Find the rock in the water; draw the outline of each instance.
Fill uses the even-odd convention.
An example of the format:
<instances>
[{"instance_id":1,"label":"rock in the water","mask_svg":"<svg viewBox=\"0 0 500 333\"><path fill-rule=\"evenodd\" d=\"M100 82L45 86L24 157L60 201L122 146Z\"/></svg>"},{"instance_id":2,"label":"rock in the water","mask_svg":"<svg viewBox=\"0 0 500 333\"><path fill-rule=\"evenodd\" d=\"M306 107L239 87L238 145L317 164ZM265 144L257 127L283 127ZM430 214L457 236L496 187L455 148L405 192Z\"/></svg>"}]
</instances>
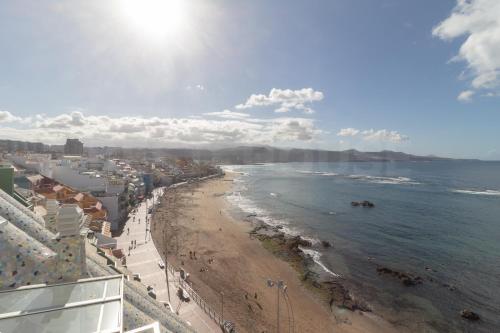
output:
<instances>
[{"instance_id":1,"label":"rock in the water","mask_svg":"<svg viewBox=\"0 0 500 333\"><path fill-rule=\"evenodd\" d=\"M465 309L461 311L461 317L472 321L476 321L480 319L479 315L476 313L468 309Z\"/></svg>"},{"instance_id":2,"label":"rock in the water","mask_svg":"<svg viewBox=\"0 0 500 333\"><path fill-rule=\"evenodd\" d=\"M414 276L410 274L403 272L393 270L387 267L380 267L376 269L379 274L385 274L393 276L397 278L406 286L412 286L423 283L423 279L419 276Z\"/></svg>"},{"instance_id":3,"label":"rock in the water","mask_svg":"<svg viewBox=\"0 0 500 333\"><path fill-rule=\"evenodd\" d=\"M311 247L312 245L313 244L309 241L299 236L295 236L295 237L290 238L287 242L289 248L292 249L300 247L298 246L307 247Z\"/></svg>"},{"instance_id":4,"label":"rock in the water","mask_svg":"<svg viewBox=\"0 0 500 333\"><path fill-rule=\"evenodd\" d=\"M371 208L375 206L372 202L368 201L364 200L366 201L364 201L361 203L363 207L367 207Z\"/></svg>"},{"instance_id":5,"label":"rock in the water","mask_svg":"<svg viewBox=\"0 0 500 333\"><path fill-rule=\"evenodd\" d=\"M366 200L362 201L353 201L351 202L351 206L356 207L360 206L365 207L371 208L375 207L374 203L373 203L369 201Z\"/></svg>"},{"instance_id":6,"label":"rock in the water","mask_svg":"<svg viewBox=\"0 0 500 333\"><path fill-rule=\"evenodd\" d=\"M338 281L330 281L324 283L329 286L330 294L330 306L334 305L353 311L357 310L366 312L370 312L371 310L370 306L366 302L362 300L356 299L342 283Z\"/></svg>"},{"instance_id":7,"label":"rock in the water","mask_svg":"<svg viewBox=\"0 0 500 333\"><path fill-rule=\"evenodd\" d=\"M323 240L322 239L321 243L323 247L327 248L332 246L330 242Z\"/></svg>"}]
</instances>

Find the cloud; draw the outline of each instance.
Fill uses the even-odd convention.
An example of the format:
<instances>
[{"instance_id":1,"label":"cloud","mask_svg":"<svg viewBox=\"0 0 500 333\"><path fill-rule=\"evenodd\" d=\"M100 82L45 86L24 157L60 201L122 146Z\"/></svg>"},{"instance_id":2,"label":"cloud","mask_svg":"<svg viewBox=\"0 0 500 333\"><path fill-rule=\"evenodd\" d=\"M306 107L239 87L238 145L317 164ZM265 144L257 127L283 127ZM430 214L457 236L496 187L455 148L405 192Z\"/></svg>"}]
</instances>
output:
<instances>
[{"instance_id":1,"label":"cloud","mask_svg":"<svg viewBox=\"0 0 500 333\"><path fill-rule=\"evenodd\" d=\"M369 129L371 130L366 130L361 133L364 140L373 141L389 142L396 143L401 143L410 140L408 136L401 134L397 131L391 131L384 129L379 130Z\"/></svg>"},{"instance_id":2,"label":"cloud","mask_svg":"<svg viewBox=\"0 0 500 333\"><path fill-rule=\"evenodd\" d=\"M392 131L385 129L376 130L372 129L366 130L361 130L354 128L342 128L337 134L337 136L346 137L360 137L364 140L369 141L390 142L395 143L401 143L410 140L408 136L400 133L397 131Z\"/></svg>"},{"instance_id":3,"label":"cloud","mask_svg":"<svg viewBox=\"0 0 500 333\"><path fill-rule=\"evenodd\" d=\"M9 111L1 111L0 109L0 123L8 123L12 122L21 121L21 119L22 118L13 116Z\"/></svg>"},{"instance_id":4,"label":"cloud","mask_svg":"<svg viewBox=\"0 0 500 333\"><path fill-rule=\"evenodd\" d=\"M457 4L453 10L450 16L436 26L433 30L433 35L445 40L451 40L461 36L466 36L465 40L462 44L457 56L451 59L455 61L463 61L467 63L467 69L462 76L467 77L471 77L471 87L475 90L483 89L497 91L500 85L500 1L496 0L457 0Z\"/></svg>"},{"instance_id":5,"label":"cloud","mask_svg":"<svg viewBox=\"0 0 500 333\"><path fill-rule=\"evenodd\" d=\"M224 111L212 112L208 113L204 113L203 115L229 119L237 119L246 118L250 116L249 114L245 113L235 112L228 110L222 110Z\"/></svg>"},{"instance_id":6,"label":"cloud","mask_svg":"<svg viewBox=\"0 0 500 333\"><path fill-rule=\"evenodd\" d=\"M472 96L476 93L472 90L467 90L463 91L458 95L457 100L463 102L469 102L472 100Z\"/></svg>"},{"instance_id":7,"label":"cloud","mask_svg":"<svg viewBox=\"0 0 500 333\"><path fill-rule=\"evenodd\" d=\"M52 118L48 118L39 116L37 117L38 121L36 122L36 126L42 128L66 128L83 126L86 124L84 116L82 112L78 111L74 111L69 114L63 114Z\"/></svg>"},{"instance_id":8,"label":"cloud","mask_svg":"<svg viewBox=\"0 0 500 333\"><path fill-rule=\"evenodd\" d=\"M300 142L311 142L323 132L316 128L314 120L306 118L282 117L267 119L252 118L247 114L226 110L206 114L209 118L200 117L196 118L124 117L98 116L86 115L79 110L50 117L39 115L32 118L20 118L4 112L0 113L0 119L15 119L20 123L12 123L12 127L0 127L0 138L14 139L28 141L39 141L42 137L44 142L51 144L59 144L69 137L80 137L87 145L100 146L109 145L129 147L139 147L152 146L161 147L171 145L226 144L292 144Z\"/></svg>"},{"instance_id":9,"label":"cloud","mask_svg":"<svg viewBox=\"0 0 500 333\"><path fill-rule=\"evenodd\" d=\"M311 88L305 88L298 90L272 88L269 95L259 94L252 94L245 103L236 105L236 109L247 109L255 107L270 106L277 107L274 112L281 113L285 113L290 111L293 109L301 111L307 114L311 114L315 111L307 105L315 102L320 101L324 98L324 94Z\"/></svg>"},{"instance_id":10,"label":"cloud","mask_svg":"<svg viewBox=\"0 0 500 333\"><path fill-rule=\"evenodd\" d=\"M360 130L353 128L342 128L337 134L337 136L347 137L350 136L356 136L360 131Z\"/></svg>"}]
</instances>

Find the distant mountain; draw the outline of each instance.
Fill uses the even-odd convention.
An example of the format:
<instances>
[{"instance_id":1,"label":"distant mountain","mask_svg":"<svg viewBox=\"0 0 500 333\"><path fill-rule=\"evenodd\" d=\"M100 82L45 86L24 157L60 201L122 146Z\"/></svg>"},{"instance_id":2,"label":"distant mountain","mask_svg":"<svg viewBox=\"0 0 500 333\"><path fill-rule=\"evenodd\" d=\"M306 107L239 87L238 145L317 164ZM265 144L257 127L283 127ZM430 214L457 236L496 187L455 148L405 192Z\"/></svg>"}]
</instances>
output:
<instances>
[{"instance_id":1,"label":"distant mountain","mask_svg":"<svg viewBox=\"0 0 500 333\"><path fill-rule=\"evenodd\" d=\"M203 161L209 161L221 164L244 164L267 163L306 162L328 162L351 161L365 162L380 161L424 161L447 160L452 159L433 156L418 156L405 153L386 150L378 152L363 152L355 150L334 151L311 149L287 149L268 146L241 146L232 148L214 149L170 148L132 148L110 147L85 147L85 153L89 156L103 155L111 158L146 159L169 156L176 158L190 158ZM30 151L35 152L61 152L63 146L54 145L50 146L40 143L24 142L8 140L0 140L0 152Z\"/></svg>"},{"instance_id":2,"label":"distant mountain","mask_svg":"<svg viewBox=\"0 0 500 333\"><path fill-rule=\"evenodd\" d=\"M333 151L306 149L291 149L287 150L283 149L262 147L237 147L237 148L214 151L214 158L222 162L234 164L239 163L243 164L254 163L279 162L328 162L351 161L423 161L439 159L440 158L431 158L418 156L397 152L388 151L376 152L362 152L355 150Z\"/></svg>"},{"instance_id":3,"label":"distant mountain","mask_svg":"<svg viewBox=\"0 0 500 333\"><path fill-rule=\"evenodd\" d=\"M305 162L328 162L351 161L367 162L374 161L423 161L448 160L448 158L444 158L432 156L418 156L404 153L385 150L378 152L361 152L356 150L334 151L307 149L283 149L271 147L254 147L242 146L240 147L228 148L215 150L185 149L162 149L161 151L168 155L176 157L190 157L194 159L205 160L210 160L217 163L226 164L243 164L266 163Z\"/></svg>"}]
</instances>

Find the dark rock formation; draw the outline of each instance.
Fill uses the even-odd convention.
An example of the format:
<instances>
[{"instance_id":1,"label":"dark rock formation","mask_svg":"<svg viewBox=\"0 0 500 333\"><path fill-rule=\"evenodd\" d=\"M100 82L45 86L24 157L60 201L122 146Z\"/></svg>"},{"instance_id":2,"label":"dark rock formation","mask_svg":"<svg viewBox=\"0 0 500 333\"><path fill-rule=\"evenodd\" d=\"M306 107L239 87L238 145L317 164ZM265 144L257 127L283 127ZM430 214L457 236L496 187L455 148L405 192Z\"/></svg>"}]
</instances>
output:
<instances>
[{"instance_id":1,"label":"dark rock formation","mask_svg":"<svg viewBox=\"0 0 500 333\"><path fill-rule=\"evenodd\" d=\"M412 286L416 285L421 284L423 283L423 279L419 276L414 276L410 274L403 272L393 270L387 267L380 267L376 269L379 274L383 274L390 275L397 278L406 286Z\"/></svg>"},{"instance_id":2,"label":"dark rock formation","mask_svg":"<svg viewBox=\"0 0 500 333\"><path fill-rule=\"evenodd\" d=\"M364 207L371 208L375 207L374 203L373 203L369 201L366 200L362 201L353 201L351 202L351 206L356 207L360 206Z\"/></svg>"},{"instance_id":3,"label":"dark rock formation","mask_svg":"<svg viewBox=\"0 0 500 333\"><path fill-rule=\"evenodd\" d=\"M329 288L330 294L330 300L329 302L330 306L335 305L345 308L352 311L359 310L365 312L370 312L371 310L368 304L364 301L356 299L340 281L334 280L322 283Z\"/></svg>"},{"instance_id":4,"label":"dark rock formation","mask_svg":"<svg viewBox=\"0 0 500 333\"><path fill-rule=\"evenodd\" d=\"M479 315L476 313L468 309L465 309L461 311L461 317L471 321L476 321L480 319Z\"/></svg>"},{"instance_id":5,"label":"dark rock formation","mask_svg":"<svg viewBox=\"0 0 500 333\"><path fill-rule=\"evenodd\" d=\"M287 240L286 243L288 248L293 251L300 251L299 246L306 247L311 247L312 245L312 243L310 241L306 240L299 236L295 236Z\"/></svg>"},{"instance_id":6,"label":"dark rock formation","mask_svg":"<svg viewBox=\"0 0 500 333\"><path fill-rule=\"evenodd\" d=\"M330 242L323 240L322 239L321 243L323 247L328 248L332 246Z\"/></svg>"}]
</instances>

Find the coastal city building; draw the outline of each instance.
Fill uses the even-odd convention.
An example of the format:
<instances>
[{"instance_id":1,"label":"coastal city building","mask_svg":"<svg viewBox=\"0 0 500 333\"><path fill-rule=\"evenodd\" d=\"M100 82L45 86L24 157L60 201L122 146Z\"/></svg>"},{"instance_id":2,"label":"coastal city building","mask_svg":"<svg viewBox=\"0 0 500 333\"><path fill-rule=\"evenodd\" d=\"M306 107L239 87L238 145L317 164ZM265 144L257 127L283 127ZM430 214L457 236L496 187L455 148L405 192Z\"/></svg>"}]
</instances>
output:
<instances>
[{"instance_id":1,"label":"coastal city building","mask_svg":"<svg viewBox=\"0 0 500 333\"><path fill-rule=\"evenodd\" d=\"M12 195L14 191L14 169L10 164L4 163L0 163L0 189L1 189L7 193L7 194Z\"/></svg>"},{"instance_id":2,"label":"coastal city building","mask_svg":"<svg viewBox=\"0 0 500 333\"><path fill-rule=\"evenodd\" d=\"M68 138L64 147L64 154L69 155L76 155L80 156L83 155L83 144L80 140L76 139L70 139Z\"/></svg>"}]
</instances>

